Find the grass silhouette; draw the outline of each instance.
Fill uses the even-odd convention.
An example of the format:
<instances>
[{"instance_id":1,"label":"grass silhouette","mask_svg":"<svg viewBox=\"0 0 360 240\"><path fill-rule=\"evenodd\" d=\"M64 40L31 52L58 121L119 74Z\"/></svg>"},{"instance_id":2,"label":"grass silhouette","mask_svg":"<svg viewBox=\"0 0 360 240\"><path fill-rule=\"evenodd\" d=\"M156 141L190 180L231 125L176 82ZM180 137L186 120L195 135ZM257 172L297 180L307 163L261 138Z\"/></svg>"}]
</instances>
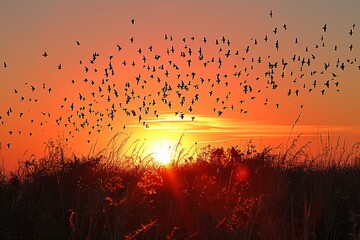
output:
<instances>
[{"instance_id":1,"label":"grass silhouette","mask_svg":"<svg viewBox=\"0 0 360 240\"><path fill-rule=\"evenodd\" d=\"M360 235L360 157L357 143L348 154L338 141L334 148L330 143L323 145L322 154L311 158L305 154L306 145L296 149L296 139L284 150L268 147L258 152L251 141L241 149L237 147L223 148L216 148L209 146L197 150L196 156L181 148L179 142L172 154L172 165L165 167L157 164L150 155L142 157L142 142L136 141L131 144L132 151L125 147L129 137L119 142L119 134L111 140L106 150L95 153L94 149L85 157L78 157L70 153L61 141L49 141L45 156L38 160L34 157L21 161L18 170L9 174L2 173L0 177L0 239L7 239L358 239Z\"/></svg>"}]
</instances>

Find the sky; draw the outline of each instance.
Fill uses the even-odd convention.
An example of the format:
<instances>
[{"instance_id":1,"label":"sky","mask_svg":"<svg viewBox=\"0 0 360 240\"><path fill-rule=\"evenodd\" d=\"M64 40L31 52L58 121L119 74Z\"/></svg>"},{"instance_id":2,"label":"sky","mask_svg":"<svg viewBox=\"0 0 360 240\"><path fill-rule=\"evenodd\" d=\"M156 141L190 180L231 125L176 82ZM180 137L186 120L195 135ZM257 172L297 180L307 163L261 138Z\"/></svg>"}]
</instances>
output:
<instances>
[{"instance_id":1,"label":"sky","mask_svg":"<svg viewBox=\"0 0 360 240\"><path fill-rule=\"evenodd\" d=\"M13 169L19 160L32 155L43 156L46 144L52 139L62 139L75 153L87 154L93 145L97 150L102 150L116 133L123 132L133 140L146 141L146 153L154 152L160 146L174 145L184 133L182 143L185 147L198 146L242 146L251 139L260 147L284 143L300 135L305 143L311 140L318 143L320 136L342 137L350 146L360 140L360 115L358 95L360 91L359 70L360 40L359 1L287 1L283 0L259 1L162 1L46 1L40 0L35 2L23 1L0 1L0 126L1 158L5 169Z\"/></svg>"}]
</instances>

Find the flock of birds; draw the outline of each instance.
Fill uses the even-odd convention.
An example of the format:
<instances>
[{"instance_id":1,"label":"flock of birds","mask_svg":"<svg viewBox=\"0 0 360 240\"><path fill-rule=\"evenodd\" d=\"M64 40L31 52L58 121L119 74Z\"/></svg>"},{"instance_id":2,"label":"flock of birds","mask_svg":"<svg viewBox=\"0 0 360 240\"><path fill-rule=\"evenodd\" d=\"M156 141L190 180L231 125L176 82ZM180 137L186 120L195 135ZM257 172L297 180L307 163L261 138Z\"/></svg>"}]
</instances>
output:
<instances>
[{"instance_id":1,"label":"flock of birds","mask_svg":"<svg viewBox=\"0 0 360 240\"><path fill-rule=\"evenodd\" d=\"M295 38L292 43L294 48L299 46L302 50L289 57L280 57L280 49L290 43L283 43L280 36L286 33L289 27L285 24L275 28L260 39L251 38L249 44L237 49L230 39L224 36L216 39L201 37L177 38L165 33L163 39L165 48L151 45L138 47L135 37L129 37L130 48L135 50L128 59L121 53L125 50L121 44L114 44L114 55L106 56L94 51L88 60L79 60L79 66L83 74L83 79L71 79L67 81L69 91L63 93L62 99L54 99L48 95L48 99L59 102L58 108L39 113L41 117L29 118L33 125L36 120L42 129L51 122L64 129L67 141L79 132L85 132L89 137L85 140L90 143L94 134L99 134L105 129L120 128L126 129L124 117L132 118L145 128L151 127L151 119L156 119L164 113L171 113L183 120L196 121L196 112L200 110L210 112L216 116L239 114L249 114L248 103L259 101L263 105L277 109L281 107L281 102L270 99L274 94L295 97L316 92L322 95L331 90L339 91L340 82L337 71L345 71L350 65L356 65L356 57L344 59L339 56L335 62L326 61L317 55L321 49L337 52L341 46L327 44L326 35L329 30L327 24L323 26L317 43L311 46L301 45L301 39ZM19 106L24 102L43 104L34 94L50 94L58 90L51 87L45 82L40 87L34 83L26 83L32 96L25 96L16 88L13 92L19 100ZM22 119L29 112L18 110L18 106L9 106L0 112L0 128L4 131L7 122L12 116ZM257 51L257 48L268 49L276 54L265 56ZM9 135L23 135L21 130L7 129ZM357 27L353 24L348 31L350 42ZM45 58L50 58L52 54L45 51L41 54ZM351 54L355 46L350 43L347 50ZM14 67L3 62L3 70ZM63 63L56 66L59 71L63 71ZM75 46L82 47L81 41L75 41ZM26 130L26 135L33 136L32 130ZM130 24L135 26L135 19L131 19ZM5 144L11 149L11 141ZM271 10L268 17L274 18Z\"/></svg>"}]
</instances>

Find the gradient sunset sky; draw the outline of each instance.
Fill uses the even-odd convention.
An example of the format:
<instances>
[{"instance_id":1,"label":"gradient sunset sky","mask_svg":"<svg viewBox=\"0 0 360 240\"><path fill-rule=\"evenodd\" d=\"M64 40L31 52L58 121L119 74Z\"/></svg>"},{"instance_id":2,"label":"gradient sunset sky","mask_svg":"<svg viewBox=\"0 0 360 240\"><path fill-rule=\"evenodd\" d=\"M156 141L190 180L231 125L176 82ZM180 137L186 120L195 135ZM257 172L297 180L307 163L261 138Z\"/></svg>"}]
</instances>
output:
<instances>
[{"instance_id":1,"label":"gradient sunset sky","mask_svg":"<svg viewBox=\"0 0 360 240\"><path fill-rule=\"evenodd\" d=\"M7 168L12 168L25 153L39 157L43 155L45 143L50 139L64 138L76 153L85 154L96 141L98 149L104 148L113 135L123 131L133 139L146 139L148 150L160 142L173 145L184 132L183 144L188 147L194 144L219 146L240 145L251 139L259 146L274 145L286 142L294 122L301 115L293 131L293 138L301 134L305 141L329 134L333 137L342 137L350 145L360 140L360 14L360 2L356 0L335 1L323 0L287 1L283 0L239 1L188 0L180 1L42 1L1 1L0 6L0 126L1 158ZM172 88L164 103L161 95L166 81ZM251 86L252 91L244 93L245 85ZM271 74L276 84L268 83ZM204 56L200 61L199 48ZM127 105L127 96L133 97ZM276 62L278 67L268 67ZM219 58L223 64L219 69ZM191 103L196 94L198 99ZM270 75L265 73L274 70Z\"/></svg>"}]
</instances>

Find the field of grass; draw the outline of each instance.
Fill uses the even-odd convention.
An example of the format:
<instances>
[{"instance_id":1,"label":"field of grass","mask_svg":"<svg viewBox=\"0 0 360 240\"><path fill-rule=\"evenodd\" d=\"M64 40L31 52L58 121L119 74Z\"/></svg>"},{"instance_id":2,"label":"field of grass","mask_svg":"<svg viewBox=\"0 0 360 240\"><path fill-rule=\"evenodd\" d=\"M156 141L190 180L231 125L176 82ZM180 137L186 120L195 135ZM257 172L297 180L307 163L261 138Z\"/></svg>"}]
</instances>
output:
<instances>
[{"instance_id":1,"label":"field of grass","mask_svg":"<svg viewBox=\"0 0 360 240\"><path fill-rule=\"evenodd\" d=\"M135 150L127 156L122 156L120 161L114 161L117 149L110 154L97 154L80 158L67 153L62 147L55 144L49 145L46 156L41 159L27 159L22 161L17 171L10 174L2 173L0 179L0 239L360 239L360 159L357 153L358 145L354 146L351 153L346 155L341 149L326 148L321 156L314 158L307 157L302 148L292 152L292 146L281 154L277 149L265 148L259 153L250 142L245 148L216 148L208 147L200 150L195 157L179 150L173 156L177 160L167 167L153 164L150 157L141 158Z\"/></svg>"}]
</instances>

